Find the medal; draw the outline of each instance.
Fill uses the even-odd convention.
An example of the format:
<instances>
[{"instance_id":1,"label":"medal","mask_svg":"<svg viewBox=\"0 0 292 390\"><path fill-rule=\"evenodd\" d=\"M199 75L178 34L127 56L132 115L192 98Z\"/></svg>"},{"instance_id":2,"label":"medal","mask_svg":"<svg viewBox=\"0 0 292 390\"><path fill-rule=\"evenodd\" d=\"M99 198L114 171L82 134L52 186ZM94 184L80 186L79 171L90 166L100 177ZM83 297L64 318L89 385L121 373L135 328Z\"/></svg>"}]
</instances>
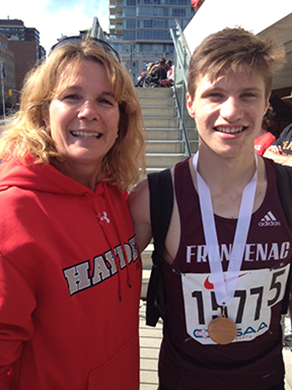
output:
<instances>
[{"instance_id":1,"label":"medal","mask_svg":"<svg viewBox=\"0 0 292 390\"><path fill-rule=\"evenodd\" d=\"M208 327L208 334L211 339L216 343L222 345L228 344L232 342L235 338L237 334L237 328L234 322L226 317L225 314L225 305L223 305L223 309L221 317L215 319L211 321Z\"/></svg>"},{"instance_id":2,"label":"medal","mask_svg":"<svg viewBox=\"0 0 292 390\"><path fill-rule=\"evenodd\" d=\"M197 176L197 182L199 199L203 226L207 249L209 262L214 288L215 295L218 306L223 306L222 316L211 321L208 327L208 333L210 338L218 344L229 344L236 338L237 332L237 328L234 322L226 317L225 312L225 306L230 306L233 300L237 282L241 266L251 219L257 183L257 157L255 153L255 159L256 169L252 179L246 186L243 191L233 244L228 266L226 277L224 277L219 251L219 247L212 204L211 196L209 188L197 170L199 152L197 152L193 159L193 166Z\"/></svg>"},{"instance_id":3,"label":"medal","mask_svg":"<svg viewBox=\"0 0 292 390\"><path fill-rule=\"evenodd\" d=\"M253 178L246 186L243 191L233 244L227 271L225 279L223 273L219 250L219 246L218 241L213 211L211 196L209 188L197 170L199 152L197 152L193 159L193 165L197 175L197 184L204 232L206 243L209 263L214 287L215 295L218 306L224 305L228 307L232 302L240 270L250 224L255 195L257 183L257 157L255 154L256 169Z\"/></svg>"}]
</instances>

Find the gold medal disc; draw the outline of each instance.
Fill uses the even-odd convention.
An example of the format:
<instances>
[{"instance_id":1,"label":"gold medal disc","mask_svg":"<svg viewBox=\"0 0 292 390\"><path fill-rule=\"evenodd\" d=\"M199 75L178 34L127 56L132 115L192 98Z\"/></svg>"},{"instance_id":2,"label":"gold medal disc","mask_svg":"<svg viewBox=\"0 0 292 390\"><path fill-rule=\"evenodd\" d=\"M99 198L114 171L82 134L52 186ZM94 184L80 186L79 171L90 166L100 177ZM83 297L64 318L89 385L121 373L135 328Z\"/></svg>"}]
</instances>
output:
<instances>
[{"instance_id":1,"label":"gold medal disc","mask_svg":"<svg viewBox=\"0 0 292 390\"><path fill-rule=\"evenodd\" d=\"M237 328L234 322L224 316L215 319L211 321L208 327L208 334L211 339L216 343L222 345L228 344L232 342L235 338L237 334Z\"/></svg>"}]
</instances>

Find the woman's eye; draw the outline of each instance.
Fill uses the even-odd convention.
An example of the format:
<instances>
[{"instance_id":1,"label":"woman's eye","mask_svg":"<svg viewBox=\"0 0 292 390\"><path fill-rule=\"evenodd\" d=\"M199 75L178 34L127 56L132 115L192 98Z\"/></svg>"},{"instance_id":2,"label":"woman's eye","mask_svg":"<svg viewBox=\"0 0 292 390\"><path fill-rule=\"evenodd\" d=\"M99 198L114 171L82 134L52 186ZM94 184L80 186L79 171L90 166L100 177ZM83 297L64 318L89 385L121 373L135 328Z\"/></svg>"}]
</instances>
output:
<instances>
[{"instance_id":1,"label":"woman's eye","mask_svg":"<svg viewBox=\"0 0 292 390\"><path fill-rule=\"evenodd\" d=\"M99 98L99 101L101 104L108 105L112 106L113 104L113 102L105 98L101 98L100 100Z\"/></svg>"},{"instance_id":2,"label":"woman's eye","mask_svg":"<svg viewBox=\"0 0 292 390\"><path fill-rule=\"evenodd\" d=\"M75 94L68 94L70 95L65 95L63 99L66 100L78 100L79 96Z\"/></svg>"}]
</instances>

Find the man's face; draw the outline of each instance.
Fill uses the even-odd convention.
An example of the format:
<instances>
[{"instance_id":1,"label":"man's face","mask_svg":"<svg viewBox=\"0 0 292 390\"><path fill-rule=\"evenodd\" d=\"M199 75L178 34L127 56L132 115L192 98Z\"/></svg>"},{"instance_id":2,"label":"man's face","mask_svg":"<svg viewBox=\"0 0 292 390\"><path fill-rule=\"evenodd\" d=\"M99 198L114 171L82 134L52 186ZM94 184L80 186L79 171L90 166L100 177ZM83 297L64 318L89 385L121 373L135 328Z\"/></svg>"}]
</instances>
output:
<instances>
[{"instance_id":1,"label":"man's face","mask_svg":"<svg viewBox=\"0 0 292 390\"><path fill-rule=\"evenodd\" d=\"M253 152L254 139L257 137L262 124L263 117L268 106L268 98L265 97L265 86L263 78L258 73L241 71L243 72L222 74L215 82L211 82L208 75L198 78L196 91L193 99L187 93L187 104L190 115L196 119L197 127L200 138L200 148L206 148L227 157L237 155L248 151Z\"/></svg>"}]
</instances>

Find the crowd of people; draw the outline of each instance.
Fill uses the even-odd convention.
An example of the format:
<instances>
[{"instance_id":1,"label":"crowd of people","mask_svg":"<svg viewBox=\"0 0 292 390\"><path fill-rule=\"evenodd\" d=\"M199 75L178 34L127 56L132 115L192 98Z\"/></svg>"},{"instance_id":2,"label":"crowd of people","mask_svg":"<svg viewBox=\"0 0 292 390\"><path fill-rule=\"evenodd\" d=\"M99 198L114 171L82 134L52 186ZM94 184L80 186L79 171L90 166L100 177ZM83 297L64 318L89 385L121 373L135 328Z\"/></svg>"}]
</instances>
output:
<instances>
[{"instance_id":1,"label":"crowd of people","mask_svg":"<svg viewBox=\"0 0 292 390\"><path fill-rule=\"evenodd\" d=\"M146 64L146 71L143 71L139 77L135 86L138 87L148 88L167 87L172 87L174 82L174 65L171 60L166 60L163 56L157 61Z\"/></svg>"},{"instance_id":2,"label":"crowd of people","mask_svg":"<svg viewBox=\"0 0 292 390\"><path fill-rule=\"evenodd\" d=\"M0 336L0 390L139 390L139 312L142 270L141 253L154 236L152 211L162 192L170 211L169 218L161 215L159 223L168 229L165 242L161 243L156 269L160 277L148 297L163 307L163 338L159 358L159 390L284 390L285 369L282 354L281 315L288 305L291 282L292 233L279 194L276 165L272 158L261 158L272 148L257 137L266 133L273 115L269 102L274 75L281 70L285 57L284 47L239 27L223 29L205 38L192 54L188 72L187 110L196 122L200 142L197 154L154 177L163 177L160 187L150 186L150 178L140 181L141 173L145 172L145 130L142 113L133 83L112 47L100 40L91 38L69 37L54 45L47 60L28 74L23 87L19 112L6 119L0 141ZM173 64L163 58L150 65L141 77L142 87L155 88L173 80ZM284 155L291 141L291 125L278 140L271 139L275 156ZM268 216L278 223L265 224ZM291 157L286 156L282 163L287 165Z\"/></svg>"}]
</instances>

